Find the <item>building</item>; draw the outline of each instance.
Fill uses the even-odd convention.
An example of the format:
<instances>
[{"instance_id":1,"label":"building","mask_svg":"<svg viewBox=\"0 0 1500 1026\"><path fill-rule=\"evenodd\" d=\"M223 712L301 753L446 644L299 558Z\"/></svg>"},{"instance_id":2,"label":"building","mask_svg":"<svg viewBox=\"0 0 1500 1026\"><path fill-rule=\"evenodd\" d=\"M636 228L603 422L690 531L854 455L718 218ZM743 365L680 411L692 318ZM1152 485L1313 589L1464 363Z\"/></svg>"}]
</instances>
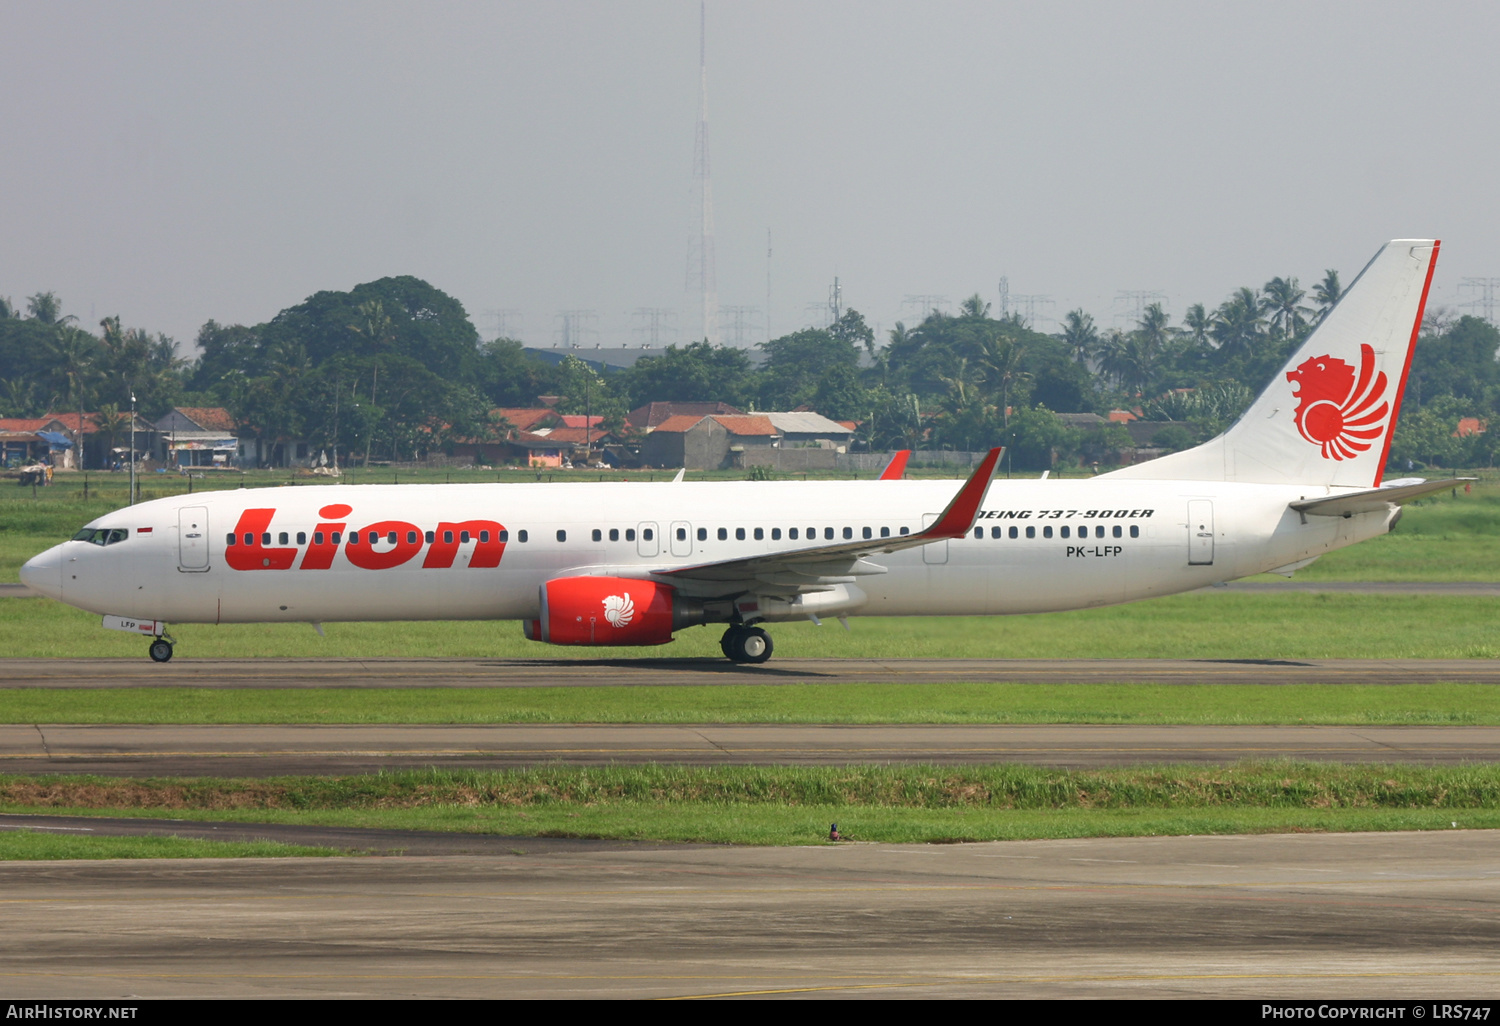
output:
<instances>
[{"instance_id":1,"label":"building","mask_svg":"<svg viewBox=\"0 0 1500 1026\"><path fill-rule=\"evenodd\" d=\"M186 467L212 467L223 468L238 465L244 452L232 416L223 408L175 408L155 422L154 428L159 439L160 458L169 468Z\"/></svg>"}]
</instances>

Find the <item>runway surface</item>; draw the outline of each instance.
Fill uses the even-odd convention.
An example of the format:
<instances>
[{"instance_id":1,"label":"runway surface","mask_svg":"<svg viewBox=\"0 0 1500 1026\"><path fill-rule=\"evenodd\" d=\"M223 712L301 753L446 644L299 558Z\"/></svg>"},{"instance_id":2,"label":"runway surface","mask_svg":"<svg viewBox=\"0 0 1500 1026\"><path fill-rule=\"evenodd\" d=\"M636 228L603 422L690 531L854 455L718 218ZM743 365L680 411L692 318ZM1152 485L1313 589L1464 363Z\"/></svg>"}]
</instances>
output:
<instances>
[{"instance_id":1,"label":"runway surface","mask_svg":"<svg viewBox=\"0 0 1500 1026\"><path fill-rule=\"evenodd\" d=\"M71 725L0 725L0 773L87 773L132 777L167 775L255 776L362 773L401 767L512 768L542 765L674 764L687 765L835 765L896 762L971 763L1013 762L1060 767L1095 767L1163 763L1223 764L1250 759L1447 764L1494 761L1500 754L1500 727L1443 727L975 725L495 725L491 726Z\"/></svg>"},{"instance_id":2,"label":"runway surface","mask_svg":"<svg viewBox=\"0 0 1500 1026\"><path fill-rule=\"evenodd\" d=\"M1004 682L1027 683L1296 684L1304 683L1391 684L1446 682L1500 684L1500 660L1396 660L920 659L779 659L761 666L744 666L713 658L567 659L265 659L218 660L182 658L160 665L144 657L131 659L0 659L0 688L118 688L170 686L214 688L349 688L685 686L817 683L897 683Z\"/></svg>"},{"instance_id":3,"label":"runway surface","mask_svg":"<svg viewBox=\"0 0 1500 1026\"><path fill-rule=\"evenodd\" d=\"M493 857L0 863L0 978L8 998L467 997L1004 997L1485 998L1500 993L1500 873L1495 832L1115 839L930 846L847 845L806 848L528 849Z\"/></svg>"}]
</instances>

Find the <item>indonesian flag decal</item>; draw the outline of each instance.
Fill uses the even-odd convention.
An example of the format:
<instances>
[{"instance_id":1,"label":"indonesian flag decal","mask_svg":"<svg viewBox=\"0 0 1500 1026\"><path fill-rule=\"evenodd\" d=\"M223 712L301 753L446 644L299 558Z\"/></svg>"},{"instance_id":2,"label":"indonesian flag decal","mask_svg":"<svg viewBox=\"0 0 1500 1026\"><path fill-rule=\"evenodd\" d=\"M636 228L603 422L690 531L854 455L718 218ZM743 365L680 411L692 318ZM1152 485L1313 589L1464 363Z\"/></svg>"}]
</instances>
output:
<instances>
[{"instance_id":1,"label":"indonesian flag decal","mask_svg":"<svg viewBox=\"0 0 1500 1026\"><path fill-rule=\"evenodd\" d=\"M1288 381L1297 386L1295 420L1298 430L1307 441L1320 446L1324 459L1343 460L1353 458L1368 450L1384 431L1390 405L1383 399L1388 386L1385 372L1375 373L1375 356L1371 345L1361 344L1361 365L1358 371L1345 361L1327 355L1311 358L1286 375Z\"/></svg>"}]
</instances>

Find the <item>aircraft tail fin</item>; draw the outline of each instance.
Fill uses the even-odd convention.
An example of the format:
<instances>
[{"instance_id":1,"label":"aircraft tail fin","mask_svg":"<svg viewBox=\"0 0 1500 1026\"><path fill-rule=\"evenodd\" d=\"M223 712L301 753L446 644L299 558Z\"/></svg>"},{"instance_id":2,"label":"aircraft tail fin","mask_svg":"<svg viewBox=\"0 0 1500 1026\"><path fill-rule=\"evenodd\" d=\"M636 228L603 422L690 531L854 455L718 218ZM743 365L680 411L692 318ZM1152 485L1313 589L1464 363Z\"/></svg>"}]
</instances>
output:
<instances>
[{"instance_id":1,"label":"aircraft tail fin","mask_svg":"<svg viewBox=\"0 0 1500 1026\"><path fill-rule=\"evenodd\" d=\"M1439 249L1437 240L1398 240L1387 243L1351 284L1346 293L1236 423L1223 434L1199 446L1104 475L1111 477L1157 480L1194 480L1369 487L1380 485Z\"/></svg>"}]
</instances>

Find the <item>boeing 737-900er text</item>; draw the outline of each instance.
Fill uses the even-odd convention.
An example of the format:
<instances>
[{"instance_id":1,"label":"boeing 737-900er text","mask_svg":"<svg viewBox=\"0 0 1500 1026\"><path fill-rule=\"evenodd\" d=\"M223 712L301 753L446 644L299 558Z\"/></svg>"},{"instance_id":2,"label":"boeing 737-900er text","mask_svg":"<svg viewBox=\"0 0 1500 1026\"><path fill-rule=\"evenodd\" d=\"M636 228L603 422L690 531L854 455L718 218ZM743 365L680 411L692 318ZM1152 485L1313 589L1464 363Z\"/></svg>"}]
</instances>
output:
<instances>
[{"instance_id":1,"label":"boeing 737-900er text","mask_svg":"<svg viewBox=\"0 0 1500 1026\"><path fill-rule=\"evenodd\" d=\"M173 654L167 623L455 619L518 620L533 641L572 646L659 646L693 625L727 624L720 647L734 662L763 663L773 651L765 623L827 617L1035 613L1097 606L1177 593L1270 570L1289 574L1327 552L1390 530L1406 500L1453 486L1459 479L1381 481L1438 250L1436 240L1399 240L1383 247L1283 369L1230 430L1200 446L1085 480L992 480L1000 450L992 450L961 488L942 481L495 484L293 487L226 491L153 500L107 514L25 564L21 579L34 590L104 616L104 625L150 635L150 656L163 662Z\"/></svg>"}]
</instances>

